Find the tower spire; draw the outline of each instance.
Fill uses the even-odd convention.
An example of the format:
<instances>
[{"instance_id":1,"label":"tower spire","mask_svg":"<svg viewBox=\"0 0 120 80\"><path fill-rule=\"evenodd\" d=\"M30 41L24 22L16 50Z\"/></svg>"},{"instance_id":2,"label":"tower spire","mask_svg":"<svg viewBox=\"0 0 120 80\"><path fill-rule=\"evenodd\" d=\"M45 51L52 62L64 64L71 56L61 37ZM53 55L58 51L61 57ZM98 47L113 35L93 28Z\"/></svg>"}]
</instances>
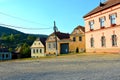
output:
<instances>
[{"instance_id":1,"label":"tower spire","mask_svg":"<svg viewBox=\"0 0 120 80\"><path fill-rule=\"evenodd\" d=\"M54 20L54 31L58 32L58 28L56 26L56 22Z\"/></svg>"}]
</instances>

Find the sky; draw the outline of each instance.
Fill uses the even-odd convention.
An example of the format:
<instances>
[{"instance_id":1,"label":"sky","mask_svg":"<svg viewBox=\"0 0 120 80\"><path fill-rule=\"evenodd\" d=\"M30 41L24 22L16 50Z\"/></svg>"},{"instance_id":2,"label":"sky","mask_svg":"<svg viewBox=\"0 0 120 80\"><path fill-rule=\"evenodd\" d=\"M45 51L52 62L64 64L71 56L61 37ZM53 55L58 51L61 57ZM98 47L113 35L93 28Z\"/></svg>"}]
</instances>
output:
<instances>
[{"instance_id":1,"label":"sky","mask_svg":"<svg viewBox=\"0 0 120 80\"><path fill-rule=\"evenodd\" d=\"M56 23L56 25L59 31L62 32L67 33L71 33L75 27L76 27L79 25L84 26L84 21L83 16L89 12L97 6L99 5L100 1L101 0L0 0L0 25L4 24L7 25L13 25L11 26L5 26L7 27L15 29L25 33L38 34L46 34L48 35L52 33L53 32L54 20ZM23 28L20 28L18 27L22 27ZM17 27L17 28L13 28L16 27ZM31 28L33 29L30 29Z\"/></svg>"}]
</instances>

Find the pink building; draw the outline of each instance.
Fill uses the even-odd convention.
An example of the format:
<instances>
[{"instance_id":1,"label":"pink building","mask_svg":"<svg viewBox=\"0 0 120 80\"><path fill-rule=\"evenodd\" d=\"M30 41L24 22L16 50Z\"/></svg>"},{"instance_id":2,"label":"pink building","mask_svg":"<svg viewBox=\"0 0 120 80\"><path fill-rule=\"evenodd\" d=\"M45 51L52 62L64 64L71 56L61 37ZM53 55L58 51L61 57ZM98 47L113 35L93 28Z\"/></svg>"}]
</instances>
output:
<instances>
[{"instance_id":1,"label":"pink building","mask_svg":"<svg viewBox=\"0 0 120 80\"><path fill-rule=\"evenodd\" d=\"M100 3L100 5L90 12L84 16L85 23L85 27L86 43L86 52L107 52L116 53L120 52L120 0L107 0L106 2L102 3Z\"/></svg>"}]
</instances>

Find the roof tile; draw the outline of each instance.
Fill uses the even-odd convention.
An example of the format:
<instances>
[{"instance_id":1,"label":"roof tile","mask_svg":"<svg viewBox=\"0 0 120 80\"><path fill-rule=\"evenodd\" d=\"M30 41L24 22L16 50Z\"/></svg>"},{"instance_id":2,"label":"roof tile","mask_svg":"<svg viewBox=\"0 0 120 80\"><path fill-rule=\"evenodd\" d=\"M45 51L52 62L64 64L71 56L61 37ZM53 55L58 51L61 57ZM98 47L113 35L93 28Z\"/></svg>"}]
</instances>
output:
<instances>
[{"instance_id":1,"label":"roof tile","mask_svg":"<svg viewBox=\"0 0 120 80\"><path fill-rule=\"evenodd\" d=\"M104 10L116 5L120 4L120 0L107 0L106 2L102 3L103 5L97 7L90 12L83 17L85 18L89 16Z\"/></svg>"}]
</instances>

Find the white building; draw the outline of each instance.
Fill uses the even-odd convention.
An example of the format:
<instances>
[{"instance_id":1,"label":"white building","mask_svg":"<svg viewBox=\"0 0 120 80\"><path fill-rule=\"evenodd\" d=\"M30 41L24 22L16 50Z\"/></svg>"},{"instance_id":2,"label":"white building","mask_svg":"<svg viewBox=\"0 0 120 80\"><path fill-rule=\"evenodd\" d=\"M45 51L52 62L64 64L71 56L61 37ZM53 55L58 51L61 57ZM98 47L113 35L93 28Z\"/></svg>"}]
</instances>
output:
<instances>
[{"instance_id":1,"label":"white building","mask_svg":"<svg viewBox=\"0 0 120 80\"><path fill-rule=\"evenodd\" d=\"M33 43L31 47L31 57L34 58L38 58L44 56L45 56L45 40L47 39L43 39L37 38Z\"/></svg>"}]
</instances>

